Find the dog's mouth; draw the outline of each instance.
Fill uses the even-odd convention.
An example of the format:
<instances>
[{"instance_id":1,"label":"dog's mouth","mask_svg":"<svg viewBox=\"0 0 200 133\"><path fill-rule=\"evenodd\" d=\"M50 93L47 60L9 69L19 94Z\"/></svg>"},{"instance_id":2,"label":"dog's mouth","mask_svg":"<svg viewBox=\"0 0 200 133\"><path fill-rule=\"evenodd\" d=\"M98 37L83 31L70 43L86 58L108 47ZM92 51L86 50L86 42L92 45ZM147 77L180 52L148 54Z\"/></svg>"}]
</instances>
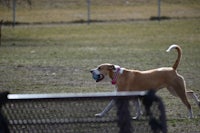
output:
<instances>
[{"instance_id":1,"label":"dog's mouth","mask_svg":"<svg viewBox=\"0 0 200 133\"><path fill-rule=\"evenodd\" d=\"M98 82L104 79L104 75L103 74L99 74L101 75L98 75L98 79L96 79L96 82Z\"/></svg>"},{"instance_id":2,"label":"dog's mouth","mask_svg":"<svg viewBox=\"0 0 200 133\"><path fill-rule=\"evenodd\" d=\"M93 72L92 71L92 76L95 81L98 82L99 82L104 79L104 75L102 74L96 74Z\"/></svg>"}]
</instances>

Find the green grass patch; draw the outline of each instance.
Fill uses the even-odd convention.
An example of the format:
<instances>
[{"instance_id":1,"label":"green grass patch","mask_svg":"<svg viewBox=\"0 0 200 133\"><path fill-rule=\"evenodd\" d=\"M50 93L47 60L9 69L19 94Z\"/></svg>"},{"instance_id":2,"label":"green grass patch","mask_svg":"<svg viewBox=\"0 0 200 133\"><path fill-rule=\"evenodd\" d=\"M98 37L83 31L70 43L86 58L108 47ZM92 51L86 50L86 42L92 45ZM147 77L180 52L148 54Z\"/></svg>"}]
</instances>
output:
<instances>
[{"instance_id":1,"label":"green grass patch","mask_svg":"<svg viewBox=\"0 0 200 133\"><path fill-rule=\"evenodd\" d=\"M200 48L199 44L200 40L199 33L200 33L199 24L199 20L190 20L180 21L149 22L144 22L109 24L96 24L88 26L86 25L74 25L37 27L27 26L21 26L14 29L9 27L3 27L2 45L0 49L0 56L1 54L0 63L4 66L10 66L17 67L18 65L27 66L59 66L76 68L82 70L79 74L78 72L75 78L83 80L92 78L88 72L90 68L92 68L101 63L108 62L121 65L124 67L133 68L143 70L165 66L172 66L176 58L176 52L172 52L169 54L165 52L168 46L174 43L180 44L183 49L183 58L179 67L179 70L188 81L188 85L190 89L198 90L199 69L200 67L199 59L200 57L199 52ZM10 79L3 76L2 79ZM25 88L35 87L33 86L29 86ZM4 84L2 88L7 86ZM37 88L34 92L38 92ZM7 74L11 76L14 74ZM75 75L69 75L72 77ZM20 86L16 88L22 88ZM90 82L93 84L91 79Z\"/></svg>"}]
</instances>

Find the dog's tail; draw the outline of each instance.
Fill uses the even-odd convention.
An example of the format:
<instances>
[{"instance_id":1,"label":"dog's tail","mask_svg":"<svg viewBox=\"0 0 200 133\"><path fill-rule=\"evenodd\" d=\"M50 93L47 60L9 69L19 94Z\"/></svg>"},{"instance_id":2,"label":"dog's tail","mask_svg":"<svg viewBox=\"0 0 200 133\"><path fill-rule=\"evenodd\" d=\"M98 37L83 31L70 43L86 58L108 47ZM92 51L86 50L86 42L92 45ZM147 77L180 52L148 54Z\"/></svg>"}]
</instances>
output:
<instances>
[{"instance_id":1,"label":"dog's tail","mask_svg":"<svg viewBox=\"0 0 200 133\"><path fill-rule=\"evenodd\" d=\"M177 59L172 67L175 71L176 70L178 66L181 59L182 53L182 49L180 48L181 47L175 44L172 45L165 51L170 52L170 50L175 48L177 50L178 54L178 55Z\"/></svg>"}]
</instances>

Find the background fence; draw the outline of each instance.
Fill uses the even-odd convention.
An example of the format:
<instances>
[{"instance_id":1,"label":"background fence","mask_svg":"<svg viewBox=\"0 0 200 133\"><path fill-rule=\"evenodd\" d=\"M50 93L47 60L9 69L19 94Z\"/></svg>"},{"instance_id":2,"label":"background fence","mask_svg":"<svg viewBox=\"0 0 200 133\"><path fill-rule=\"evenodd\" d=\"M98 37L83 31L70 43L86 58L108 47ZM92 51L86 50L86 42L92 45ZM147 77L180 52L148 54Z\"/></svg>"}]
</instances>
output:
<instances>
[{"instance_id":1,"label":"background fence","mask_svg":"<svg viewBox=\"0 0 200 133\"><path fill-rule=\"evenodd\" d=\"M173 0L141 0L103 0L99 1L95 0L50 0L52 1L44 0L39 1L35 0L9 0L11 1L4 0L0 0L0 7L2 11L0 19L2 19L9 24L16 21L17 25L19 23L29 23L33 24L48 23L67 23L98 22L123 21L144 20L162 18L160 19L181 18L193 18L200 17L198 12L200 11L198 6L199 2L195 0L190 1L184 0L181 1L177 0L171 1Z\"/></svg>"},{"instance_id":2,"label":"background fence","mask_svg":"<svg viewBox=\"0 0 200 133\"><path fill-rule=\"evenodd\" d=\"M7 127L10 132L45 132L84 133L117 133L115 132L124 133L131 133L135 132L140 133L146 132L147 133L152 132L156 133L160 132L165 133L167 132L166 120L164 107L161 99L155 96L153 92L145 93L147 92L136 92L132 93L99 93L77 94L21 94L9 94L8 99L6 103L0 103L4 104L2 108L2 114L4 114L4 118L7 118L8 126L2 126L3 121L1 116L0 126L2 133L4 133L2 129ZM137 97L143 98L143 110L144 114L142 118L138 120L132 120L130 116L135 116L134 106L132 104L129 108L130 101ZM116 103L116 107L113 108L106 116L101 118L97 118L94 114L100 112L107 104L111 99L114 99ZM6 96L1 94L1 101L5 102Z\"/></svg>"}]
</instances>

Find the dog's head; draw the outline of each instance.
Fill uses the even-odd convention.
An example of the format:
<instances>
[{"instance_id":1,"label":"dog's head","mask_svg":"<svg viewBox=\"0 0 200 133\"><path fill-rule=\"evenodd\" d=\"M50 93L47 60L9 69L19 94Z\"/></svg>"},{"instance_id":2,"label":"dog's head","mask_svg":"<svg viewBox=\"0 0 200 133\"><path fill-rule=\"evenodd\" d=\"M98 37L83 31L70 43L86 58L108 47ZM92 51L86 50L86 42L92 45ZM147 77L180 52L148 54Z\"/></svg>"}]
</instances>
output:
<instances>
[{"instance_id":1,"label":"dog's head","mask_svg":"<svg viewBox=\"0 0 200 133\"><path fill-rule=\"evenodd\" d=\"M90 72L92 73L93 79L97 80L95 81L98 82L102 80L107 76L109 76L111 78L113 76L113 72L115 71L117 67L120 67L112 64L104 63L106 64L102 64L100 65L96 68L91 70Z\"/></svg>"}]
</instances>

